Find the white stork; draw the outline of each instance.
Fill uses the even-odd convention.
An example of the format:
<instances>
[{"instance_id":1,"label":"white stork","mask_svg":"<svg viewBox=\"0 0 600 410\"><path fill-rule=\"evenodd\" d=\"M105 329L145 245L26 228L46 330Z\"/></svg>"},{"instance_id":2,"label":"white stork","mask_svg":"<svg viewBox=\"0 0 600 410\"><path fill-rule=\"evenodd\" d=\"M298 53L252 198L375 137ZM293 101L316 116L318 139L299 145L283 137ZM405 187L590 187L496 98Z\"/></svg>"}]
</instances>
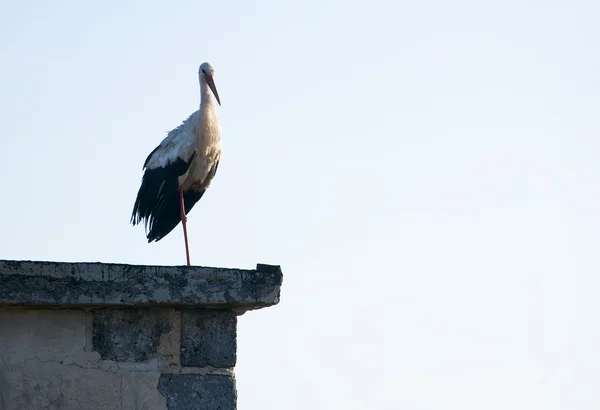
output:
<instances>
[{"instance_id":1,"label":"white stork","mask_svg":"<svg viewBox=\"0 0 600 410\"><path fill-rule=\"evenodd\" d=\"M221 153L219 121L216 112L213 96L220 105L220 100L213 78L215 70L211 64L204 62L199 69L199 77L201 97L199 109L190 115L181 125L169 132L165 139L149 154L143 166L145 170L133 209L131 221L134 226L144 220L148 242L158 241L169 233L182 221L186 251L187 265L190 266L190 258L187 231L187 215L208 188L217 170Z\"/></svg>"}]
</instances>

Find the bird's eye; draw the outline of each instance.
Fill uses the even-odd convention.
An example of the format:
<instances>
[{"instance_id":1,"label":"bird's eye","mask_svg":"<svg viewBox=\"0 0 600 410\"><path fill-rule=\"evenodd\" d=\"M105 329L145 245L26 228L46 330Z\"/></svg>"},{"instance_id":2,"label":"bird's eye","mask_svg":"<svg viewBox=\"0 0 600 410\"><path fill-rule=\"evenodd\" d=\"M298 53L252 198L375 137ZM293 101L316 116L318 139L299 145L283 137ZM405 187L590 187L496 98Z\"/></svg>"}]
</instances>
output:
<instances>
[{"instance_id":1,"label":"bird's eye","mask_svg":"<svg viewBox=\"0 0 600 410\"><path fill-rule=\"evenodd\" d=\"M205 74L206 74L205 69L202 69L202 73Z\"/></svg>"}]
</instances>

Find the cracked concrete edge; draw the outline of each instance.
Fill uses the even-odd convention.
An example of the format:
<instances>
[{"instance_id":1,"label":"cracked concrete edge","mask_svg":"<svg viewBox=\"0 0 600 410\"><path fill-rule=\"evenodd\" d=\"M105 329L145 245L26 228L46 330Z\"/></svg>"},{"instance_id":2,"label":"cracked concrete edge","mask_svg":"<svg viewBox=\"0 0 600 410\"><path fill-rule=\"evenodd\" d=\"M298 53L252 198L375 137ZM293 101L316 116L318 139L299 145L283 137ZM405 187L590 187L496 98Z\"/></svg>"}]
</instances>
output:
<instances>
[{"instance_id":1,"label":"cracked concrete edge","mask_svg":"<svg viewBox=\"0 0 600 410\"><path fill-rule=\"evenodd\" d=\"M283 275L280 266L258 264L256 270L249 270L191 266L149 266L97 263L83 263L16 261L0 260L0 305L30 305L46 307L153 306L221 308L231 309L240 315L246 311L276 305L279 301Z\"/></svg>"}]
</instances>

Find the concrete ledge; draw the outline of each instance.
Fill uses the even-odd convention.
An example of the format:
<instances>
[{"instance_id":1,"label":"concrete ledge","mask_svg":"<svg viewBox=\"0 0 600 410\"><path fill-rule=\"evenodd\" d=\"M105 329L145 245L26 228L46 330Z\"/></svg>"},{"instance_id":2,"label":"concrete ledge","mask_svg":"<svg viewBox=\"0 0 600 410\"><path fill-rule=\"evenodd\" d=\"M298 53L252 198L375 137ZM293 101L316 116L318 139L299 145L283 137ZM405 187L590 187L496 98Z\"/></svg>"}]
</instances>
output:
<instances>
[{"instance_id":1,"label":"concrete ledge","mask_svg":"<svg viewBox=\"0 0 600 410\"><path fill-rule=\"evenodd\" d=\"M229 309L239 314L249 310L275 305L279 302L282 273L280 267L258 264L256 270L232 269L191 266L145 266L118 264L16 261L0 260L0 305L77 308L86 307L120 307L132 306L195 307Z\"/></svg>"},{"instance_id":2,"label":"concrete ledge","mask_svg":"<svg viewBox=\"0 0 600 410\"><path fill-rule=\"evenodd\" d=\"M237 403L234 370L237 358L237 316L248 310L270 306L279 303L282 274L279 266L259 265L253 270L193 267L140 266L96 263L67 263L0 260L0 410L42 409L95 410L129 409L136 410L235 410Z\"/></svg>"}]
</instances>

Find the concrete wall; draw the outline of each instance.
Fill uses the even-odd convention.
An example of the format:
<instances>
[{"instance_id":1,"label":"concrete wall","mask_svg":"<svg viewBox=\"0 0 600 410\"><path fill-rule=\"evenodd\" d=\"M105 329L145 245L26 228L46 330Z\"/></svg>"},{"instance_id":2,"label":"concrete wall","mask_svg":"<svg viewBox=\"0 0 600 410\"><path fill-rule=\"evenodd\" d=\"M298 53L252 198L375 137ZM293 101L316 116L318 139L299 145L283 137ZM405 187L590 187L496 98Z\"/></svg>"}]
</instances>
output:
<instances>
[{"instance_id":1,"label":"concrete wall","mask_svg":"<svg viewBox=\"0 0 600 410\"><path fill-rule=\"evenodd\" d=\"M51 409L235 409L237 401L234 374L236 359L236 327L238 316L247 310L278 303L282 276L279 268L260 265L256 271L229 270L209 268L132 267L125 265L83 264L55 264L49 263L0 261L0 410ZM147 283L157 283L169 289L169 297ZM118 287L130 294L114 297ZM7 292L9 288L14 289L20 280L21 289ZM82 271L74 278L72 272L76 268ZM95 295L85 295L92 288ZM151 297L160 298L161 302L153 301ZM134 304L128 300L141 300ZM125 271L136 273L123 275Z\"/></svg>"}]
</instances>

